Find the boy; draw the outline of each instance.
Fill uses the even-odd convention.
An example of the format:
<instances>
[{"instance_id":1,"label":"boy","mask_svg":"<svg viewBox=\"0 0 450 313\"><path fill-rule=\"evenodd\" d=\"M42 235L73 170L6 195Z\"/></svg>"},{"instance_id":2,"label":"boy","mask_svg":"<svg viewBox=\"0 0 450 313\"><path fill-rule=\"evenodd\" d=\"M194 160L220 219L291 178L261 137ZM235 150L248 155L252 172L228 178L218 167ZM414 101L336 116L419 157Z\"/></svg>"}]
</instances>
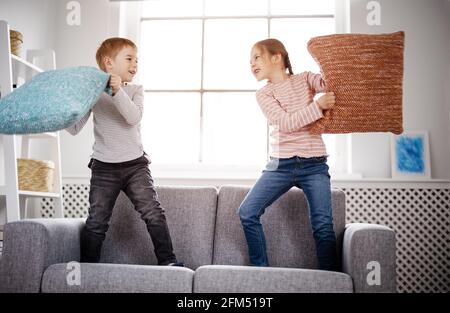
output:
<instances>
[{"instance_id":1,"label":"boy","mask_svg":"<svg viewBox=\"0 0 450 313\"><path fill-rule=\"evenodd\" d=\"M88 166L92 172L89 197L90 207L86 225L81 234L81 262L99 262L101 249L115 202L121 190L125 192L145 222L154 246L157 259L159 265L168 265L183 266L182 262L177 262L173 249L170 235L163 209L159 203L148 166L150 162L143 150L140 133L140 122L142 117L144 99L142 86L123 83L131 82L137 71L137 46L129 39L115 37L105 40L97 50L96 59L100 69L112 75L109 82L112 92L112 97L104 92L94 107L78 122L65 130L75 136L84 127L92 111L93 117L95 141L93 147L93 154Z\"/></svg>"}]
</instances>

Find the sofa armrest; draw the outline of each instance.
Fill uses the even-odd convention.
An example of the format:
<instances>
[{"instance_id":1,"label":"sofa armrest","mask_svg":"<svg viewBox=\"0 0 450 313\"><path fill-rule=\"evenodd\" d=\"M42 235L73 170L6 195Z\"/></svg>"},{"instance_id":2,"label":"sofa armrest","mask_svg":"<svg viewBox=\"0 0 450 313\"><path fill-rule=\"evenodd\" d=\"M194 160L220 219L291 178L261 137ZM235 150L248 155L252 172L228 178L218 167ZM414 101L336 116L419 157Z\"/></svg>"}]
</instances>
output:
<instances>
[{"instance_id":1,"label":"sofa armrest","mask_svg":"<svg viewBox=\"0 0 450 313\"><path fill-rule=\"evenodd\" d=\"M346 224L343 241L342 266L343 272L348 274L353 278L354 292L396 292L396 270L395 266L396 260L395 235L394 231L390 227L375 224L359 223Z\"/></svg>"},{"instance_id":2,"label":"sofa armrest","mask_svg":"<svg viewBox=\"0 0 450 313\"><path fill-rule=\"evenodd\" d=\"M40 292L41 280L44 270L51 264L80 260L80 236L81 230L85 223L85 219L29 219L5 224L4 235L3 252L0 270L0 292Z\"/></svg>"}]
</instances>

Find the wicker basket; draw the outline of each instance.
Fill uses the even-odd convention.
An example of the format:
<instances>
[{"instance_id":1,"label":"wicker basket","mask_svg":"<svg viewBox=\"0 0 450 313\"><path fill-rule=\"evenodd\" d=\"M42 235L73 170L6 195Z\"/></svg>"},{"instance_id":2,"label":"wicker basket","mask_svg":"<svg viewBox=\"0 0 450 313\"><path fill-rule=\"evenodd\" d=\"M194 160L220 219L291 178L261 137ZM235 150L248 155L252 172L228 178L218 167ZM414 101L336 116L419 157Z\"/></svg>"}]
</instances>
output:
<instances>
[{"instance_id":1,"label":"wicker basket","mask_svg":"<svg viewBox=\"0 0 450 313\"><path fill-rule=\"evenodd\" d=\"M11 53L15 55L20 57L22 44L23 44L23 35L19 32L14 30L10 30L10 37Z\"/></svg>"},{"instance_id":2,"label":"wicker basket","mask_svg":"<svg viewBox=\"0 0 450 313\"><path fill-rule=\"evenodd\" d=\"M18 173L18 179L19 189L22 190L42 192L51 192L53 185L54 170L55 166L52 161L48 161L29 159L17 159Z\"/></svg>"}]
</instances>

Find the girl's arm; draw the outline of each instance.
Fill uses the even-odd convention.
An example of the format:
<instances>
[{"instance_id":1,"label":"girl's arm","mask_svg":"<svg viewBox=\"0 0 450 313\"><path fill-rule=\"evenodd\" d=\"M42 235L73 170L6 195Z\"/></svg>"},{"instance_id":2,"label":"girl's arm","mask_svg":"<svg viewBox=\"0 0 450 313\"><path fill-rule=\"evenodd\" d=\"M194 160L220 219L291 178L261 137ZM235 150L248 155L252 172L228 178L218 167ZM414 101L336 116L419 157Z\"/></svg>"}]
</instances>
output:
<instances>
[{"instance_id":1,"label":"girl's arm","mask_svg":"<svg viewBox=\"0 0 450 313\"><path fill-rule=\"evenodd\" d=\"M65 129L68 132L72 135L74 136L78 134L80 132L87 122L89 118L92 111L93 110L89 110L82 119L71 126Z\"/></svg>"},{"instance_id":2,"label":"girl's arm","mask_svg":"<svg viewBox=\"0 0 450 313\"><path fill-rule=\"evenodd\" d=\"M311 72L306 72L306 77L308 84L314 95L318 93L326 92L326 84L324 80L323 79L321 74L315 74Z\"/></svg>"},{"instance_id":3,"label":"girl's arm","mask_svg":"<svg viewBox=\"0 0 450 313\"><path fill-rule=\"evenodd\" d=\"M138 124L141 120L143 115L143 111L144 95L142 86L139 86L131 99L125 91L121 87L119 90L113 97L114 104L120 113L124 118L129 125L134 125Z\"/></svg>"},{"instance_id":4,"label":"girl's arm","mask_svg":"<svg viewBox=\"0 0 450 313\"><path fill-rule=\"evenodd\" d=\"M272 125L278 126L280 131L287 132L293 132L323 117L322 110L315 101L311 103L303 109L290 113L286 112L279 104L275 98L267 94L261 92L257 92L256 95L258 103L269 122Z\"/></svg>"}]
</instances>

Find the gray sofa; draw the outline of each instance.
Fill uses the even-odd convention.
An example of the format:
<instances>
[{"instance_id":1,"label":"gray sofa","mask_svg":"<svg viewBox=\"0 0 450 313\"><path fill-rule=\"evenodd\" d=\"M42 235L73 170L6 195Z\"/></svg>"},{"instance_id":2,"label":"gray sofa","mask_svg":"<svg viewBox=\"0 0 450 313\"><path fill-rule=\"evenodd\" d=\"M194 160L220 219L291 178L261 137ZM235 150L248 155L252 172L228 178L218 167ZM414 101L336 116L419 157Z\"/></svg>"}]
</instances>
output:
<instances>
[{"instance_id":1,"label":"gray sofa","mask_svg":"<svg viewBox=\"0 0 450 313\"><path fill-rule=\"evenodd\" d=\"M292 189L273 204L262 218L267 240L270 268L248 267L247 247L236 209L250 189L244 186L223 186L218 190L213 187L157 187L160 200L165 210L177 258L186 264L186 268L157 266L152 244L145 225L126 196L122 192L116 203L102 251L101 264L69 263L80 259L80 232L84 224L84 219L30 219L6 224L4 232L4 249L0 264L0 292L128 292L221 293L244 292L248 293L285 292L395 292L395 233L386 226L370 224L345 224L345 196L342 191L333 189L332 200L339 255L342 262L342 273L316 270L315 246L309 222L307 203L302 190Z\"/></svg>"}]
</instances>

